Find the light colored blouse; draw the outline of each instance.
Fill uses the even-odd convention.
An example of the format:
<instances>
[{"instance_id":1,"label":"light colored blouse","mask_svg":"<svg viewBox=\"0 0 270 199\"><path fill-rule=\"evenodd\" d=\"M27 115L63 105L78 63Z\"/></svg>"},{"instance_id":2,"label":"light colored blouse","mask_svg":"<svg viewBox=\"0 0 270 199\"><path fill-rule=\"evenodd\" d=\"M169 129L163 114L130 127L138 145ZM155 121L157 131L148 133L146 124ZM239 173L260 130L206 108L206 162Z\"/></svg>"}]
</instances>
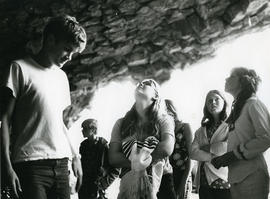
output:
<instances>
[{"instance_id":1,"label":"light colored blouse","mask_svg":"<svg viewBox=\"0 0 270 199\"><path fill-rule=\"evenodd\" d=\"M228 151L234 151L235 155L241 160L235 162L229 166L229 183L237 183L243 181L245 178L259 169L263 169L264 171L268 173L264 155L263 152L267 150L270 146L270 117L269 112L266 106L254 95L249 98L243 108L239 117L235 123L235 128L229 133L228 140ZM241 156L237 150L239 144L244 156L247 160L243 160Z\"/></svg>"},{"instance_id":2,"label":"light colored blouse","mask_svg":"<svg viewBox=\"0 0 270 199\"><path fill-rule=\"evenodd\" d=\"M222 155L227 152L227 143L228 131L228 127L227 123L223 122L222 122L213 135L209 143L206 130L206 127L201 127L195 132L195 136L191 147L191 153L190 155L191 159L197 160L198 162L198 167L195 179L195 183L198 190L200 186L200 170L202 162L204 162L204 169L206 176L207 181L210 186L215 180L220 179L227 181L228 175L228 168L226 167L221 167L220 169L216 169L211 163L212 158L215 157ZM206 152L200 149L200 147L210 144L210 152Z\"/></svg>"}]
</instances>

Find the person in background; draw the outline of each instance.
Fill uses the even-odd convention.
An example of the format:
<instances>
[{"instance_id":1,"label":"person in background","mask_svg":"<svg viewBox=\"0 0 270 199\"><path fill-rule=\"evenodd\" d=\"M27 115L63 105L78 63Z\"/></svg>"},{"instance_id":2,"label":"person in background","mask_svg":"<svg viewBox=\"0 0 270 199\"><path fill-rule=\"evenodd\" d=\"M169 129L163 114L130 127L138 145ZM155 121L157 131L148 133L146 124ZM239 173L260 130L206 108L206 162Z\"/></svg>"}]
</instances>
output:
<instances>
[{"instance_id":1,"label":"person in background","mask_svg":"<svg viewBox=\"0 0 270 199\"><path fill-rule=\"evenodd\" d=\"M120 192L118 195L118 199L130 199L127 189L130 188L130 184L134 184L135 194L131 197L149 199L155 199L159 188L164 166L164 158L168 157L172 153L174 144L174 122L172 117L167 113L164 101L161 97L158 84L153 79L147 79L140 82L135 89L135 103L125 116L117 121L113 128L111 138L109 152L109 160L114 166L122 168L120 187ZM146 169L148 177L152 180L147 184L146 189L140 189L146 184L141 184L142 186L135 184L136 176L132 179L129 177L133 174L140 176L141 172L144 174ZM151 144L153 137L158 140L157 146L153 141L153 147ZM144 160L138 161L141 157L140 155L145 155ZM139 153L134 153L133 147L137 145L134 150L139 150ZM134 158L129 159L130 155L136 154ZM148 153L144 153L143 149L148 150ZM144 175L143 179L146 179Z\"/></svg>"},{"instance_id":2,"label":"person in background","mask_svg":"<svg viewBox=\"0 0 270 199\"><path fill-rule=\"evenodd\" d=\"M108 157L108 151L109 147L107 141L103 138L97 136L97 129L98 127L97 120L93 119L88 119L82 122L82 133L84 138L87 138L81 143L79 151L81 155L81 159L83 172L83 176L82 185L79 191L79 199L88 199L105 198L105 191L113 182L118 176L120 172L120 169L114 168L109 164Z\"/></svg>"},{"instance_id":3,"label":"person in background","mask_svg":"<svg viewBox=\"0 0 270 199\"><path fill-rule=\"evenodd\" d=\"M191 169L191 160L189 156L190 152L191 144L193 139L191 129L189 124L181 122L179 119L176 108L171 100L165 98L165 102L168 113L170 115L174 118L175 124L175 139L176 141L174 146L174 150L172 154L169 158L164 170L164 173L158 195L159 199L166 198L174 198L185 199L191 197L192 186Z\"/></svg>"},{"instance_id":4,"label":"person in background","mask_svg":"<svg viewBox=\"0 0 270 199\"><path fill-rule=\"evenodd\" d=\"M198 161L198 167L195 179L197 189L198 189L200 199L231 199L230 189L230 185L227 181L228 173L228 168L222 168L216 169L211 163L212 158L225 154L227 151L228 125L224 122L228 115L226 113L227 103L222 93L216 90L211 90L207 94L203 111L204 115L201 123L201 127L195 132L195 136L191 148L191 158Z\"/></svg>"},{"instance_id":5,"label":"person in background","mask_svg":"<svg viewBox=\"0 0 270 199\"><path fill-rule=\"evenodd\" d=\"M269 111L267 108L256 95L259 83L261 80L254 70L251 70L243 67L239 67L233 69L230 75L226 80L225 91L229 93L235 98L232 106L232 110L227 121L230 127L228 137L228 146L227 153L213 159L212 162L216 168L223 168L228 166L229 170L229 181L231 184L231 193L233 199L267 199L269 191L269 175L264 155L264 153L270 146L270 118Z\"/></svg>"},{"instance_id":6,"label":"person in background","mask_svg":"<svg viewBox=\"0 0 270 199\"><path fill-rule=\"evenodd\" d=\"M76 191L78 191L81 185L82 173L81 162L78 155L75 152L67 135L67 130L63 121L63 111L71 104L69 86L67 76L61 68L64 64L71 60L73 54L82 52L86 45L86 33L83 27L78 23L74 17L68 16L58 16L50 19L43 31L43 44L41 50L36 54L31 54L23 59L16 60L11 63L5 86L13 94L4 96L8 98L2 118L1 137L3 154L2 159L7 178L15 196L25 199L42 199L53 198L70 199L68 160L71 157L73 171L77 179Z\"/></svg>"}]
</instances>

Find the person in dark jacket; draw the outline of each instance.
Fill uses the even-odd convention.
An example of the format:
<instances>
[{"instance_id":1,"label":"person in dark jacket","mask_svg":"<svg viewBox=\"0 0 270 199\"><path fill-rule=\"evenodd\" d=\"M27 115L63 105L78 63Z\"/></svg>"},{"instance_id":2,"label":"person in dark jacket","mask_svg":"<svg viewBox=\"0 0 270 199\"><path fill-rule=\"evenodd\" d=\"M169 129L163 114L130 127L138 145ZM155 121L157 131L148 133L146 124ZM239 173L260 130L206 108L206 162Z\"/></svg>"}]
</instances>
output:
<instances>
[{"instance_id":1,"label":"person in dark jacket","mask_svg":"<svg viewBox=\"0 0 270 199\"><path fill-rule=\"evenodd\" d=\"M106 198L105 194L105 190L109 187L118 176L120 172L120 169L114 168L109 164L108 159L108 145L107 141L103 138L97 136L97 120L93 119L86 119L82 124L82 134L86 139L81 143L80 148L81 159L83 172L83 177L82 186L79 192L79 199L87 199Z\"/></svg>"}]
</instances>

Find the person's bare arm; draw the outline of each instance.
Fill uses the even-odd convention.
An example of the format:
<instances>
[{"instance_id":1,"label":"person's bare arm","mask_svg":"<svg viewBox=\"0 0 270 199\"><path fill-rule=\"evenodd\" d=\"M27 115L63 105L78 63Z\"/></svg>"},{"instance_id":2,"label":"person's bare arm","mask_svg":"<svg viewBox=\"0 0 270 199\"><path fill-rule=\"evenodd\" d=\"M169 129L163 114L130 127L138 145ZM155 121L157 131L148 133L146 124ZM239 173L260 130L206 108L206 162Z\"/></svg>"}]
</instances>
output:
<instances>
[{"instance_id":1,"label":"person's bare arm","mask_svg":"<svg viewBox=\"0 0 270 199\"><path fill-rule=\"evenodd\" d=\"M156 148L151 155L152 155L152 162L154 162L160 159L162 159L171 155L173 151L175 142L174 130L175 128L175 123L173 119L174 118L168 117L161 122L160 127L160 131L161 139Z\"/></svg>"},{"instance_id":2,"label":"person's bare arm","mask_svg":"<svg viewBox=\"0 0 270 199\"><path fill-rule=\"evenodd\" d=\"M131 167L131 163L129 159L127 158L126 157L122 151L121 143L115 142L111 142L109 146L109 163L113 166L119 168L129 168Z\"/></svg>"},{"instance_id":3,"label":"person's bare arm","mask_svg":"<svg viewBox=\"0 0 270 199\"><path fill-rule=\"evenodd\" d=\"M76 151L73 146L69 137L67 133L68 131L67 127L65 125L63 120L63 125L64 131L70 147L70 149L72 153L72 169L75 177L77 177L77 181L75 189L78 192L80 188L82 183L82 179L83 173L81 163L80 156Z\"/></svg>"},{"instance_id":4,"label":"person's bare arm","mask_svg":"<svg viewBox=\"0 0 270 199\"><path fill-rule=\"evenodd\" d=\"M19 192L23 191L22 190L20 184L19 179L12 166L10 156L10 134L11 134L10 130L11 122L10 124L11 119L15 106L16 99L14 97L10 96L5 96L9 98L8 99L5 108L4 112L1 119L2 120L1 133L1 142L2 146L3 162L5 162L5 166L8 178L8 180L11 184L13 190L16 196L18 197Z\"/></svg>"},{"instance_id":5,"label":"person's bare arm","mask_svg":"<svg viewBox=\"0 0 270 199\"><path fill-rule=\"evenodd\" d=\"M156 148L151 155L152 155L152 162L155 162L157 160L162 159L171 155L173 151L174 147L175 138L170 134L164 134L161 136L161 140L158 144Z\"/></svg>"},{"instance_id":6,"label":"person's bare arm","mask_svg":"<svg viewBox=\"0 0 270 199\"><path fill-rule=\"evenodd\" d=\"M103 146L104 146L102 157L103 159L103 166L102 164L103 169L105 169L106 173L105 171L106 175L104 176L102 176L99 182L100 183L103 190L106 190L114 181L119 175L121 170L120 169L120 168L113 167L113 166L109 164L108 154L109 150L109 146L106 142Z\"/></svg>"},{"instance_id":7,"label":"person's bare arm","mask_svg":"<svg viewBox=\"0 0 270 199\"><path fill-rule=\"evenodd\" d=\"M108 155L109 153L109 162L113 167L122 168L131 168L131 162L124 154L122 150L122 146L121 137L120 131L122 123L122 119L118 119L120 120L117 120L113 127L111 135L111 138L109 146L109 150Z\"/></svg>"}]
</instances>

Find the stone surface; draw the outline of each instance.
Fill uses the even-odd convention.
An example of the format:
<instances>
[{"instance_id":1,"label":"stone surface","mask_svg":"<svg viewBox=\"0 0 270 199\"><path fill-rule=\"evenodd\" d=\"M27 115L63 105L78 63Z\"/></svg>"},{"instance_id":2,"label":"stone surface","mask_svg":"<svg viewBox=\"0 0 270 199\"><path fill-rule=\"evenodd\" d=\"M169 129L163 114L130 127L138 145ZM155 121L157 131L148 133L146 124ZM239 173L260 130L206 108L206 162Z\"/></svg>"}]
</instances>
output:
<instances>
[{"instance_id":1,"label":"stone surface","mask_svg":"<svg viewBox=\"0 0 270 199\"><path fill-rule=\"evenodd\" d=\"M270 5L269 0L139 0L45 0L41 1L33 0L0 0L0 72L1 78L11 59L23 56L28 51L36 52L40 49L41 33L43 28L50 16L61 14L67 14L75 16L80 23L85 27L88 37L88 45L83 53L74 57L73 61L67 64L64 68L68 75L70 82L72 105L65 113L66 122L71 122L76 120L78 113L89 104L95 90L113 80L121 79L128 76L136 81L148 77L155 78L161 83L169 79L171 71L176 68L184 68L205 58L213 56L216 47L225 41L241 35L250 31L261 29L270 25Z\"/></svg>"}]
</instances>

